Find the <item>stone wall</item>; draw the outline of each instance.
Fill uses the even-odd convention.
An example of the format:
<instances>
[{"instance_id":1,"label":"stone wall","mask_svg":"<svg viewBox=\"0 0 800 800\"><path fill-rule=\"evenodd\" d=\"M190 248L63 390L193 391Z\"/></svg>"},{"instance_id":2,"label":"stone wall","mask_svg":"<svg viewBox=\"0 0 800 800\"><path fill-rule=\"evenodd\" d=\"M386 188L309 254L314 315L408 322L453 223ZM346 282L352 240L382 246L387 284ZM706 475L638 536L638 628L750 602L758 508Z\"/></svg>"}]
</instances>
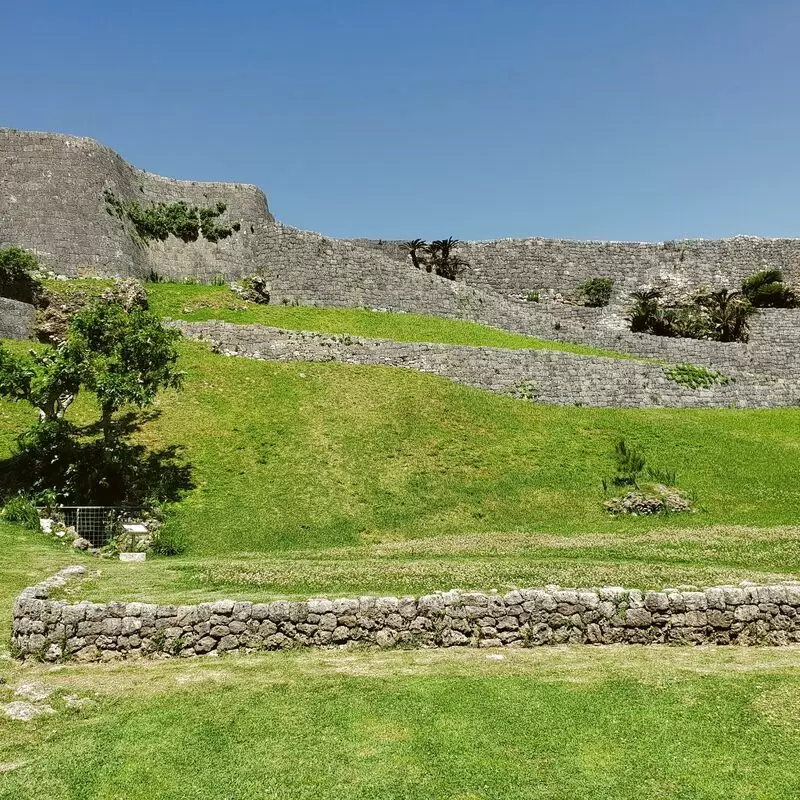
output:
<instances>
[{"instance_id":1,"label":"stone wall","mask_svg":"<svg viewBox=\"0 0 800 800\"><path fill-rule=\"evenodd\" d=\"M738 288L745 278L763 269L771 268L782 269L787 280L800 287L800 239L737 236L721 240L688 240L657 243L579 241L541 238L509 239L461 242L456 252L470 264L463 280L473 285L494 290L504 295L524 296L535 289L544 299L558 294L573 295L580 285L593 278L608 277L616 281L611 303L625 303L629 293L643 286L657 286L680 293L689 293L699 288ZM395 241L352 239L360 248L378 251L400 263L409 263L409 258Z\"/></svg>"},{"instance_id":2,"label":"stone wall","mask_svg":"<svg viewBox=\"0 0 800 800\"><path fill-rule=\"evenodd\" d=\"M634 360L580 355L552 350L512 349L401 342L283 330L259 325L239 325L221 322L172 322L189 338L207 342L223 353L275 361L312 361L391 366L437 374L463 384L502 393L523 394L540 402L568 405L620 407L775 407L800 405L800 388L796 381L775 377L761 377L743 373L731 373L735 381L705 389L691 389L667 378L661 364Z\"/></svg>"},{"instance_id":3,"label":"stone wall","mask_svg":"<svg viewBox=\"0 0 800 800\"><path fill-rule=\"evenodd\" d=\"M51 591L85 572L83 567L70 567L42 583L23 590L14 604L12 638L14 648L22 658L36 658L50 662L72 659L80 661L109 661L140 657L189 656L236 651L272 650L303 646L344 646L349 644L429 648L458 646L487 647L529 647L553 644L651 644L786 645L800 642L800 584L761 586L746 584L683 592L673 588L645 592L617 587L578 589L545 588L513 590L504 595L455 590L419 597L365 597L332 600L282 601L260 604L227 600L183 606L117 602L98 604L89 602L71 603L50 599Z\"/></svg>"},{"instance_id":4,"label":"stone wall","mask_svg":"<svg viewBox=\"0 0 800 800\"><path fill-rule=\"evenodd\" d=\"M133 168L113 151L88 138L0 129L0 245L14 244L33 251L45 267L70 276L84 274L143 276L151 270L182 276L244 270L243 264L252 272L254 228L272 220L264 195L256 186L171 180ZM214 245L204 240L187 244L175 239L143 246L135 242L118 218L108 214L102 192L106 187L125 200L174 202L180 200L207 206L222 200L229 206L223 219L242 223L242 231Z\"/></svg>"},{"instance_id":5,"label":"stone wall","mask_svg":"<svg viewBox=\"0 0 800 800\"><path fill-rule=\"evenodd\" d=\"M32 337L35 317L35 309L31 305L6 298L0 297L0 339L28 339Z\"/></svg>"}]
</instances>

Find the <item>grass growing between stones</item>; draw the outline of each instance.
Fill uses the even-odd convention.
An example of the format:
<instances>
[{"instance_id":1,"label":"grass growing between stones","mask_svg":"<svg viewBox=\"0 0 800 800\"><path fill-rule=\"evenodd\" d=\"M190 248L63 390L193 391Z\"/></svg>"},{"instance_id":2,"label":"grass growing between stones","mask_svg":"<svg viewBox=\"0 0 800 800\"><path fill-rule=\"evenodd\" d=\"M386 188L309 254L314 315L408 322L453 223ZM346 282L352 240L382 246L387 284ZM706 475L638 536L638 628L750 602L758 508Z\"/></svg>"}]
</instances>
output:
<instances>
[{"instance_id":1,"label":"grass growing between stones","mask_svg":"<svg viewBox=\"0 0 800 800\"><path fill-rule=\"evenodd\" d=\"M388 652L294 652L119 666L11 667L0 701L7 702L20 682L45 684L54 692L46 701L57 713L24 724L0 719L0 798L255 798L421 798L527 799L652 798L795 798L800 790L800 672L797 649L558 648L533 651L507 651L503 660L488 659L486 651ZM93 701L79 710L64 708L67 694Z\"/></svg>"},{"instance_id":2,"label":"grass growing between stones","mask_svg":"<svg viewBox=\"0 0 800 800\"><path fill-rule=\"evenodd\" d=\"M305 306L258 305L243 302L226 286L187 285L163 283L146 285L152 310L162 316L191 321L217 320L240 324L261 324L285 329L386 339L403 342L420 342L518 349L546 349L588 355L627 359L631 357L621 353L583 345L552 341L508 332L480 324L410 313L380 312L363 309L318 308Z\"/></svg>"}]
</instances>

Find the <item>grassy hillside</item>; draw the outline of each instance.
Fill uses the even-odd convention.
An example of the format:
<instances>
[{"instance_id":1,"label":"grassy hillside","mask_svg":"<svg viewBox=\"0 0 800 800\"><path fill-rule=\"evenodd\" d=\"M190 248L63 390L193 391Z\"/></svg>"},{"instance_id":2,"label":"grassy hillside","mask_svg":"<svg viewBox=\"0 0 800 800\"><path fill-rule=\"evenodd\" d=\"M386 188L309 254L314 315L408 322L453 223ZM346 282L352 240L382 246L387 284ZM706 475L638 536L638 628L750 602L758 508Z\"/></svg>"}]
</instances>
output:
<instances>
[{"instance_id":1,"label":"grassy hillside","mask_svg":"<svg viewBox=\"0 0 800 800\"><path fill-rule=\"evenodd\" d=\"M416 314L371 311L366 309L338 309L277 305L258 305L242 301L228 287L170 283L148 283L146 287L151 308L161 316L190 321L220 320L240 324L261 324L291 330L300 330L332 334L345 334L368 338L382 338L405 342L421 342L520 349L550 349L581 354L628 358L623 354L576 344L554 342L504 331L476 323L444 319ZM48 289L64 293L78 290L91 293L101 292L111 282L86 279L67 281L47 281Z\"/></svg>"},{"instance_id":2,"label":"grassy hillside","mask_svg":"<svg viewBox=\"0 0 800 800\"><path fill-rule=\"evenodd\" d=\"M193 557L369 546L383 542L424 540L434 537L533 532L569 537L592 534L634 536L658 529L696 529L722 525L772 526L794 524L800 514L800 486L790 478L800 469L800 412L793 410L631 410L555 407L523 402L455 385L443 379L398 369L327 364L277 364L216 356L199 344L183 344L181 367L188 373L184 392L164 394L139 436L153 447L178 443L193 466L197 488L172 512L170 524L187 536ZM613 472L612 449L620 435L641 448L655 466L677 469L679 485L696 497L699 513L662 518L609 518L602 509L601 478ZM0 452L9 453L17 431L34 417L24 406L0 402ZM77 421L94 413L90 398L83 396L70 412Z\"/></svg>"}]
</instances>

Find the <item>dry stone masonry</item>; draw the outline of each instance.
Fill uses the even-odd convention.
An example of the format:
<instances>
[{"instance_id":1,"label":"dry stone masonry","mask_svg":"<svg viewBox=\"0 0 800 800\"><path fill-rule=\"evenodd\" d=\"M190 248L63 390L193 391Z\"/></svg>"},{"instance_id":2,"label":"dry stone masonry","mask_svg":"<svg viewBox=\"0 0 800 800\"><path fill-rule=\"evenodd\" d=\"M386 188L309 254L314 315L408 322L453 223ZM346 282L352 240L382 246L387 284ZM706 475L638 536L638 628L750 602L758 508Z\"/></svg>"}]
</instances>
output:
<instances>
[{"instance_id":1,"label":"dry stone masonry","mask_svg":"<svg viewBox=\"0 0 800 800\"><path fill-rule=\"evenodd\" d=\"M402 342L283 330L259 325L239 325L221 322L172 322L189 338L207 342L222 353L273 361L308 361L401 367L436 374L463 384L479 388L553 404L619 407L765 407L792 406L800 404L800 388L795 381L775 376L758 376L734 370L726 374L735 380L705 389L691 389L667 378L663 365L658 363L574 354L552 350L510 349Z\"/></svg>"},{"instance_id":2,"label":"dry stone masonry","mask_svg":"<svg viewBox=\"0 0 800 800\"><path fill-rule=\"evenodd\" d=\"M35 309L31 305L6 298L0 297L0 339L17 339L22 340L31 338L35 317Z\"/></svg>"},{"instance_id":3,"label":"dry stone masonry","mask_svg":"<svg viewBox=\"0 0 800 800\"><path fill-rule=\"evenodd\" d=\"M227 600L182 606L116 602L101 604L88 602L70 603L50 598L52 591L84 573L84 567L71 567L18 595L13 612L13 644L19 657L46 660L110 661L130 658L203 655L213 653L354 645L431 648L459 646L484 647L529 647L557 644L787 645L800 642L800 584L722 586L697 590L642 591L617 587L582 589L546 588L513 590L504 595L454 590L420 597L372 597L255 603Z\"/></svg>"}]
</instances>

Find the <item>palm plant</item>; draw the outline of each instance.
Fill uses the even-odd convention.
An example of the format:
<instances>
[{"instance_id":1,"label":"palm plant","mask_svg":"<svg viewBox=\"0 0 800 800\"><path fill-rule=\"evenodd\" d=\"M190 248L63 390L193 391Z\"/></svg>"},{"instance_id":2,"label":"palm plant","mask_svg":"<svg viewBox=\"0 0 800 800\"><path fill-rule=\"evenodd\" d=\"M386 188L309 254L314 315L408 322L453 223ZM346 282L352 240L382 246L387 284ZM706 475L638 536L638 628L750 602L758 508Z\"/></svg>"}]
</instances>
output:
<instances>
[{"instance_id":1,"label":"palm plant","mask_svg":"<svg viewBox=\"0 0 800 800\"><path fill-rule=\"evenodd\" d=\"M746 342L748 337L748 329L747 320L754 310L752 305L742 292L724 289L713 292L699 295L695 298L695 302L707 315L711 328L713 339L724 342Z\"/></svg>"},{"instance_id":2,"label":"palm plant","mask_svg":"<svg viewBox=\"0 0 800 800\"><path fill-rule=\"evenodd\" d=\"M425 251L427 244L425 240L417 238L413 240L408 241L401 244L401 249L409 254L415 268L420 269L421 267L421 261L419 255L420 251Z\"/></svg>"}]
</instances>

